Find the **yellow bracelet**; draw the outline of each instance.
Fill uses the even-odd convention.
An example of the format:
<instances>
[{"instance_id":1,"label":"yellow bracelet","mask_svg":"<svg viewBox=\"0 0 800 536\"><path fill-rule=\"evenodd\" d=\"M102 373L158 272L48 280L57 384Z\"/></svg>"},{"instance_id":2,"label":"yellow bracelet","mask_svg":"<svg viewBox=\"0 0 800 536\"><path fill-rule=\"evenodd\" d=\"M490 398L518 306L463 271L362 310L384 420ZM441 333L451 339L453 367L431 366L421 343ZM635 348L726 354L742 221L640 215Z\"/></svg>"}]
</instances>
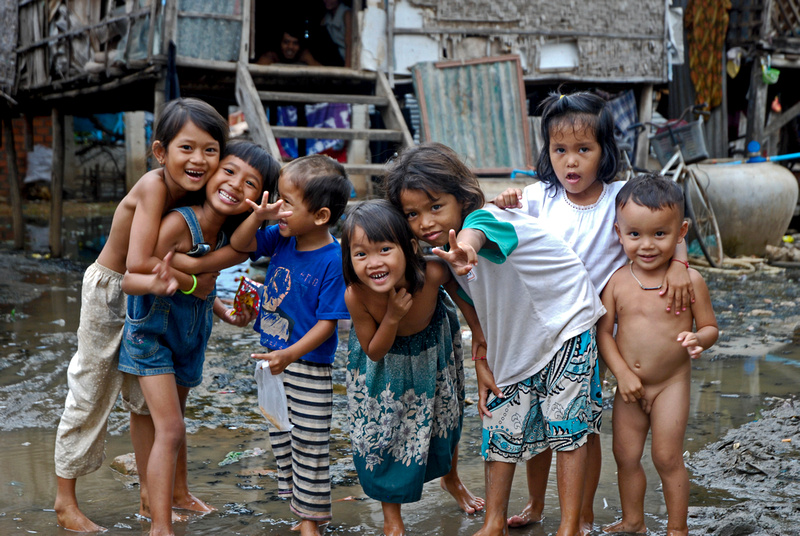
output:
<instances>
[{"instance_id":1,"label":"yellow bracelet","mask_svg":"<svg viewBox=\"0 0 800 536\"><path fill-rule=\"evenodd\" d=\"M193 284L191 288L187 291L181 290L181 292L187 295L189 295L193 293L196 289L197 285L197 279L195 275L191 273L192 281L193 279Z\"/></svg>"}]
</instances>

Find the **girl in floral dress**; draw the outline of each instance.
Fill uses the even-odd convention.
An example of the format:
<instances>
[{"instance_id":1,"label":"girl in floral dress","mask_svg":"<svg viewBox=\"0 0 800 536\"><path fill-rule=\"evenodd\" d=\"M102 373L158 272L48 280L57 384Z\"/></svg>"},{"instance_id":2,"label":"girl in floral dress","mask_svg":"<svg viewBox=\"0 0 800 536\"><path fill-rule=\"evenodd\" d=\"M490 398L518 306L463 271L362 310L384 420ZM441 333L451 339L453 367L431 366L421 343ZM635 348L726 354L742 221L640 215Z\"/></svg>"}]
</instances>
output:
<instances>
[{"instance_id":1,"label":"girl in floral dress","mask_svg":"<svg viewBox=\"0 0 800 536\"><path fill-rule=\"evenodd\" d=\"M354 461L362 487L367 495L382 502L385 535L405 534L400 504L419 501L424 482L449 474L461 433L464 398L464 379L460 327L453 302L440 286L445 286L458 303L473 332L475 355L485 355L485 343L473 308L456 295L457 286L446 266L434 259L425 261L403 215L384 200L363 202L349 212L343 228L342 241L344 276L348 286L344 297L354 325L350 333L347 372L348 410Z\"/></svg>"}]
</instances>

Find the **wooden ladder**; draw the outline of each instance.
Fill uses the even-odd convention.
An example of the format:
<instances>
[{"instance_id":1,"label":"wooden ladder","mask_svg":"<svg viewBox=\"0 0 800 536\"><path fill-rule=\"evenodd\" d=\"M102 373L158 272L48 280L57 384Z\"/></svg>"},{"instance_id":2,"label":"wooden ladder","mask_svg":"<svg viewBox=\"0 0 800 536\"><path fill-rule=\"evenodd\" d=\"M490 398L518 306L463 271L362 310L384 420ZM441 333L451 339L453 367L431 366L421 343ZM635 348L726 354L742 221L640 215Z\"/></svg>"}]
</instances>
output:
<instances>
[{"instance_id":1,"label":"wooden ladder","mask_svg":"<svg viewBox=\"0 0 800 536\"><path fill-rule=\"evenodd\" d=\"M413 140L385 74L336 67L285 66L281 65L262 66L238 62L236 76L236 99L244 113L253 141L266 147L276 159L281 160L276 138L321 139L340 139L349 141L348 160L345 167L355 186L359 198L372 194L370 176L381 175L385 172L385 165L370 163L369 141L385 141L394 143L398 151L413 145ZM345 103L353 105L351 129L269 125L264 108L267 103L299 105L318 103ZM366 108L372 104L380 114L387 129L370 129Z\"/></svg>"}]
</instances>

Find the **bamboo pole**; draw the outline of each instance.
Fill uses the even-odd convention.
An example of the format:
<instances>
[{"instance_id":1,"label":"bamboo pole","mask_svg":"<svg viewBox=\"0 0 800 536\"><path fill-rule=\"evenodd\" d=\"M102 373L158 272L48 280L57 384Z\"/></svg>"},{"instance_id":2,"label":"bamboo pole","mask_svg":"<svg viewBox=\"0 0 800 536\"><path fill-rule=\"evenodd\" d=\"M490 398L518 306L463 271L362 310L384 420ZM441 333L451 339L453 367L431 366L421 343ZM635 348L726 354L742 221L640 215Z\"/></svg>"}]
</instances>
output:
<instances>
[{"instance_id":1,"label":"bamboo pole","mask_svg":"<svg viewBox=\"0 0 800 536\"><path fill-rule=\"evenodd\" d=\"M51 114L53 134L52 138L53 158L52 156L51 190L50 229L49 237L51 257L60 258L63 254L62 229L63 199L64 159L64 117L61 111L54 107Z\"/></svg>"},{"instance_id":2,"label":"bamboo pole","mask_svg":"<svg viewBox=\"0 0 800 536\"><path fill-rule=\"evenodd\" d=\"M7 164L10 203L12 211L12 224L14 239L14 249L20 250L24 248L24 225L22 205L20 178L17 163L17 157L11 115L10 114L3 116L3 139Z\"/></svg>"}]
</instances>

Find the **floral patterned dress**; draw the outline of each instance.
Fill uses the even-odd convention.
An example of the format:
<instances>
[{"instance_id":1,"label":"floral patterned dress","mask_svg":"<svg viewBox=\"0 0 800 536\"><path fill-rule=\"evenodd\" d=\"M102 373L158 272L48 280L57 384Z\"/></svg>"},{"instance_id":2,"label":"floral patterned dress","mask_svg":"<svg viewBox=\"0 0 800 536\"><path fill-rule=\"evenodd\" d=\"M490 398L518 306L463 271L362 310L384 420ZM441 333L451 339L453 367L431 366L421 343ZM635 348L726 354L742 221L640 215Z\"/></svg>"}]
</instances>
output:
<instances>
[{"instance_id":1,"label":"floral patterned dress","mask_svg":"<svg viewBox=\"0 0 800 536\"><path fill-rule=\"evenodd\" d=\"M452 456L461 436L464 401L464 375L460 328L454 304L444 291L440 288L435 312L428 327L415 335L398 337L385 357L377 362L372 361L362 349L354 330L350 332L347 374L348 412L354 463L364 492L371 498L388 503L405 503L419 501L424 483L450 472Z\"/></svg>"}]
</instances>

